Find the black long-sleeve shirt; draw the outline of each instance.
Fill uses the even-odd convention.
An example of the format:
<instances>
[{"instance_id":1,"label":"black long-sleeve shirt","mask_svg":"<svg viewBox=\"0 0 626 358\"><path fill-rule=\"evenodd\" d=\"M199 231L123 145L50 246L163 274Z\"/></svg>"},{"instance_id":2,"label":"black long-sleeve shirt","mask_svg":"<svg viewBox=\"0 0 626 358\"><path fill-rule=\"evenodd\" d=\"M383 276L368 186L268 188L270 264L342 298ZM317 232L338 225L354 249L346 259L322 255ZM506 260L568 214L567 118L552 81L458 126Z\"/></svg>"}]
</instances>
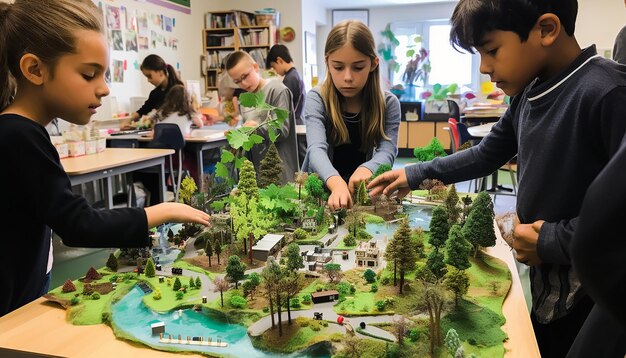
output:
<instances>
[{"instance_id":1,"label":"black long-sleeve shirt","mask_svg":"<svg viewBox=\"0 0 626 358\"><path fill-rule=\"evenodd\" d=\"M147 221L145 210L137 208L102 210L93 209L84 198L72 193L70 181L62 166L57 152L43 126L22 116L11 114L0 115L0 220L3 248L0 252L0 293L0 316L5 314L37 298L44 287L50 242L50 228L56 232L67 246L94 247L144 247L149 245Z\"/></svg>"},{"instance_id":2,"label":"black long-sleeve shirt","mask_svg":"<svg viewBox=\"0 0 626 358\"><path fill-rule=\"evenodd\" d=\"M158 85L149 93L149 97L145 102L140 109L137 110L137 113L141 116L147 115L150 112L155 109L158 109L163 103L165 99L167 93L170 87L164 89Z\"/></svg>"},{"instance_id":3,"label":"black long-sleeve shirt","mask_svg":"<svg viewBox=\"0 0 626 358\"><path fill-rule=\"evenodd\" d=\"M489 175L517 154L518 178L517 213L522 224L545 220L538 238L537 252L543 263L530 269L534 314L539 322L547 323L565 315L584 294L579 281L570 264L569 245L575 230L584 194L590 184L615 153L626 130L626 67L596 55L595 45L584 50L579 57L558 75L541 83L533 82L519 95L514 98L509 109L479 145L451 156L407 167L406 172L410 187L416 189L424 178L439 179L446 183L451 183Z\"/></svg>"}]
</instances>

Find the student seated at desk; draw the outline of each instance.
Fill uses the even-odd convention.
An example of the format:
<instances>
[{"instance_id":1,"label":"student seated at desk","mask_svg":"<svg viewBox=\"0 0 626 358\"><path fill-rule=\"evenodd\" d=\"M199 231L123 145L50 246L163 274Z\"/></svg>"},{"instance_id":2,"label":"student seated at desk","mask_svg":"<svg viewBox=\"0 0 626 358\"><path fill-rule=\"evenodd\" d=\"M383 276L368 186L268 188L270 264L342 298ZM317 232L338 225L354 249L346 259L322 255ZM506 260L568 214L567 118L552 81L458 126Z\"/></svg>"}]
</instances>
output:
<instances>
[{"instance_id":1,"label":"student seated at desk","mask_svg":"<svg viewBox=\"0 0 626 358\"><path fill-rule=\"evenodd\" d=\"M193 124L198 127L202 127L203 123L198 113L191 108L192 104L186 89L181 85L175 85L169 90L168 95L160 108L152 115L150 117L154 124L163 123L173 123L178 125L183 136L189 136L191 133L191 125Z\"/></svg>"},{"instance_id":2,"label":"student seated at desk","mask_svg":"<svg viewBox=\"0 0 626 358\"><path fill-rule=\"evenodd\" d=\"M239 108L238 96L245 91L244 91L236 85L225 70L225 65L222 65L222 71L223 71L218 80L218 89L219 103L218 114L209 114L205 115L205 125L211 125L222 122L226 122L229 126L233 127L237 125L241 119Z\"/></svg>"},{"instance_id":3,"label":"student seated at desk","mask_svg":"<svg viewBox=\"0 0 626 358\"><path fill-rule=\"evenodd\" d=\"M143 116L147 115L152 111L158 109L164 102L168 92L174 85L183 85L174 68L168 64L159 55L151 54L144 59L140 67L142 72L149 82L156 87L150 93L148 98L142 107L131 115L132 121L136 121Z\"/></svg>"},{"instance_id":4,"label":"student seated at desk","mask_svg":"<svg viewBox=\"0 0 626 358\"><path fill-rule=\"evenodd\" d=\"M14 78L16 86L0 85L0 168L0 186L2 190L0 204L0 226L6 247L0 251L0 261L3 265L0 271L0 317L36 299L48 291L52 265L51 230L57 233L67 246L100 248L119 247L146 247L151 245L148 229L167 222L191 222L208 225L209 216L203 212L179 203L164 203L146 209L134 208L99 210L92 208L84 198L73 193L71 183L44 127L56 117L61 117L71 123L82 125L87 124L104 97L110 93L104 78L109 64L109 49L98 7L89 0L41 0L35 1L17 0L12 4L0 3L0 79Z\"/></svg>"},{"instance_id":5,"label":"student seated at desk","mask_svg":"<svg viewBox=\"0 0 626 358\"><path fill-rule=\"evenodd\" d=\"M295 120L290 91L280 80L266 80L261 77L259 66L249 54L243 51L236 51L229 56L226 62L226 69L230 77L239 87L248 92L263 91L265 102L273 106L289 110L289 118L285 120L282 127L278 132L279 136L275 143L279 155L283 162L282 183L293 182L295 172L299 171ZM253 147L249 153L250 158L258 172L260 163L269 147L269 137L266 129L261 129L258 134L266 138L264 142ZM244 121L243 126L255 127L266 118L266 111L261 111L251 108L241 108Z\"/></svg>"}]
</instances>

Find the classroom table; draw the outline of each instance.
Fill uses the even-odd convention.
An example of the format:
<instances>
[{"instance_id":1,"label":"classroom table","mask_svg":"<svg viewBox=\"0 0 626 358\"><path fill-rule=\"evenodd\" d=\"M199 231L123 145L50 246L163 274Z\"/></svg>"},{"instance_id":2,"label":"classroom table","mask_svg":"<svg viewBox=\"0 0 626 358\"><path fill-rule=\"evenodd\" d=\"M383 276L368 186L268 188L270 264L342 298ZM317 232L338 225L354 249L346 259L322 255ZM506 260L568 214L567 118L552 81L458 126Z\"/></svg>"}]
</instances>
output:
<instances>
[{"instance_id":1,"label":"classroom table","mask_svg":"<svg viewBox=\"0 0 626 358\"><path fill-rule=\"evenodd\" d=\"M486 136L491 130L492 128L495 124L495 122L489 122L491 123L480 124L482 125L472 126L467 128L470 135L474 137L478 137L482 138Z\"/></svg>"},{"instance_id":2,"label":"classroom table","mask_svg":"<svg viewBox=\"0 0 626 358\"><path fill-rule=\"evenodd\" d=\"M109 357L113 356L126 357L173 357L173 353L166 353L116 339L110 327L105 325L85 326L75 326L67 322L66 311L59 306L48 302L44 298L40 298L0 318L0 358L5 352L13 357L20 357L16 351L71 357ZM512 285L503 305L503 311L506 321L502 328L509 338L504 344L506 357L515 357L534 358L540 356L516 267L511 250L499 235L499 230L495 228L497 239L495 247L488 248L487 252L505 262L512 274Z\"/></svg>"},{"instance_id":3,"label":"classroom table","mask_svg":"<svg viewBox=\"0 0 626 358\"><path fill-rule=\"evenodd\" d=\"M105 201L106 208L113 208L113 194L111 178L116 175L123 174L142 169L155 166L158 168L159 186L163 192L161 197L165 198L164 161L165 156L175 153L173 150L165 149L112 148L106 148L103 152L84 156L61 159L61 163L70 179L72 186L102 179L104 181Z\"/></svg>"}]
</instances>

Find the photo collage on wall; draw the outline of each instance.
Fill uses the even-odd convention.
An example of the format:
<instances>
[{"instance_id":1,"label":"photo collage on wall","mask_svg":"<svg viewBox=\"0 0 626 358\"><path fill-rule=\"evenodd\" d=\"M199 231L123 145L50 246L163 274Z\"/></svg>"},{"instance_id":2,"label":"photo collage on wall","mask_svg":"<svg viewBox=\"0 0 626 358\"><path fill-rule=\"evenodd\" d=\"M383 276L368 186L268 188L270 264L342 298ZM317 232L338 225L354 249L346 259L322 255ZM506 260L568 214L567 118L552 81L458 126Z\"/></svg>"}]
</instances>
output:
<instances>
[{"instance_id":1,"label":"photo collage on wall","mask_svg":"<svg viewBox=\"0 0 626 358\"><path fill-rule=\"evenodd\" d=\"M108 41L112 50L111 72L108 77L114 82L124 82L124 72L127 68L127 61L119 58L121 54L116 55L116 51L135 52L162 49L178 50L179 40L173 34L176 24L176 18L148 12L143 10L137 10L129 9L123 6L104 5L100 2L100 6L104 10ZM133 65L138 70L138 62Z\"/></svg>"}]
</instances>

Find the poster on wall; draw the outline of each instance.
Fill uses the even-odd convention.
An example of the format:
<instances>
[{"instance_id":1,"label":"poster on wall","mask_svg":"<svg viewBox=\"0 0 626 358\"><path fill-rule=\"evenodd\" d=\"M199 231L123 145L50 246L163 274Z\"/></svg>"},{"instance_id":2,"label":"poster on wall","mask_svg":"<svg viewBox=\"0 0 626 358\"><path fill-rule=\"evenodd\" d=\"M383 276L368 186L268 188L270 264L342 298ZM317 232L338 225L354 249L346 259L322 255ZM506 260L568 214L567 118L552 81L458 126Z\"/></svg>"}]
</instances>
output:
<instances>
[{"instance_id":1,"label":"poster on wall","mask_svg":"<svg viewBox=\"0 0 626 358\"><path fill-rule=\"evenodd\" d=\"M164 16L163 17L163 29L168 32L172 32L173 30L173 23L172 18Z\"/></svg>"},{"instance_id":2,"label":"poster on wall","mask_svg":"<svg viewBox=\"0 0 626 358\"><path fill-rule=\"evenodd\" d=\"M135 32L131 31L127 31L126 34L126 51L132 51L137 52L138 50L137 40L137 36Z\"/></svg>"},{"instance_id":3,"label":"poster on wall","mask_svg":"<svg viewBox=\"0 0 626 358\"><path fill-rule=\"evenodd\" d=\"M109 30L120 30L121 28L121 17L120 8L112 6L107 5L106 10L106 20L107 26Z\"/></svg>"},{"instance_id":4,"label":"poster on wall","mask_svg":"<svg viewBox=\"0 0 626 358\"><path fill-rule=\"evenodd\" d=\"M124 81L124 70L123 61L119 60L113 60L113 77L111 81L120 83Z\"/></svg>"},{"instance_id":5,"label":"poster on wall","mask_svg":"<svg viewBox=\"0 0 626 358\"><path fill-rule=\"evenodd\" d=\"M138 31L139 35L144 36L148 36L149 34L148 21L148 17L145 12L142 12L138 17L138 21L137 27L138 25Z\"/></svg>"},{"instance_id":6,"label":"poster on wall","mask_svg":"<svg viewBox=\"0 0 626 358\"><path fill-rule=\"evenodd\" d=\"M149 48L149 41L148 37L144 36L138 36L138 41L137 39L138 45L138 50L148 50Z\"/></svg>"},{"instance_id":7,"label":"poster on wall","mask_svg":"<svg viewBox=\"0 0 626 358\"><path fill-rule=\"evenodd\" d=\"M147 2L162 6L167 8L189 14L191 13L191 0L147 0Z\"/></svg>"},{"instance_id":8,"label":"poster on wall","mask_svg":"<svg viewBox=\"0 0 626 358\"><path fill-rule=\"evenodd\" d=\"M110 30L109 41L113 46L113 50L118 51L124 51L124 45L122 37L122 31L120 30Z\"/></svg>"}]
</instances>

